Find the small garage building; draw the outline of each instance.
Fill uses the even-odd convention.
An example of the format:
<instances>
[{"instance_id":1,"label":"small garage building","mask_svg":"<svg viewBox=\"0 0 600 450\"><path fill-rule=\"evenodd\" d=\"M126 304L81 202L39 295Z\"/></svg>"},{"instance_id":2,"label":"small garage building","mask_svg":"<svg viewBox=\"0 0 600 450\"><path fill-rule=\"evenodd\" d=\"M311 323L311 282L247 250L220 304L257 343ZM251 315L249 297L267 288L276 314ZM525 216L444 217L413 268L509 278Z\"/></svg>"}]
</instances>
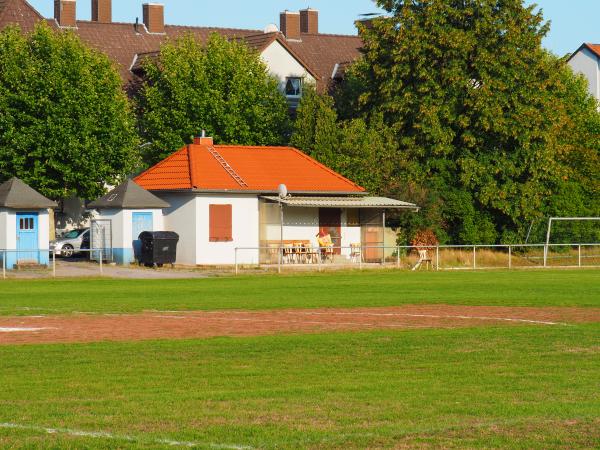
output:
<instances>
[{"instance_id":1,"label":"small garage building","mask_svg":"<svg viewBox=\"0 0 600 450\"><path fill-rule=\"evenodd\" d=\"M104 196L90 203L87 208L99 211L92 223L92 242L94 238L94 222L110 221L112 258L117 264L132 264L138 259L141 244L138 238L143 231L163 231L163 210L171 205L139 186L133 180L129 179Z\"/></svg>"},{"instance_id":2,"label":"small garage building","mask_svg":"<svg viewBox=\"0 0 600 450\"><path fill-rule=\"evenodd\" d=\"M15 177L0 185L0 246L2 263L6 269L12 269L19 265L47 265L49 261L49 208L57 208L57 203L45 197L18 178Z\"/></svg>"}]
</instances>

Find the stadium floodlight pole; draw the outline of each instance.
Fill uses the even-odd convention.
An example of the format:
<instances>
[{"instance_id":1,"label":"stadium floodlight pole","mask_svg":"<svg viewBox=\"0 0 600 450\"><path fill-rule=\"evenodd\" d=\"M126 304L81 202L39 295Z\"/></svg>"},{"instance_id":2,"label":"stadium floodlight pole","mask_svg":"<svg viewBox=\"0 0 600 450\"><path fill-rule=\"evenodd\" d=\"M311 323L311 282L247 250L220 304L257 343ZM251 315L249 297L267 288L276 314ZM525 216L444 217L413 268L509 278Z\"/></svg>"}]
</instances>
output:
<instances>
[{"instance_id":1,"label":"stadium floodlight pole","mask_svg":"<svg viewBox=\"0 0 600 450\"><path fill-rule=\"evenodd\" d=\"M544 267L547 267L547 259L550 239L552 224L555 221L600 221L600 217L550 217L548 222L548 226L546 238L546 242L544 248Z\"/></svg>"}]
</instances>

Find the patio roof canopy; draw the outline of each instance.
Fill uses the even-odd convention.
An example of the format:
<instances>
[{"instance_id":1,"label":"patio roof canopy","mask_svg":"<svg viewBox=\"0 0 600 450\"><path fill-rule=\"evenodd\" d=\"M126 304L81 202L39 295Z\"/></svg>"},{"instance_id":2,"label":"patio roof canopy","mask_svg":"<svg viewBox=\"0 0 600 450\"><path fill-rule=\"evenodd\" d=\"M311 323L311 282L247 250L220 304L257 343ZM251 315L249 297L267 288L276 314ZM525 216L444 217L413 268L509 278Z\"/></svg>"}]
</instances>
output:
<instances>
[{"instance_id":1,"label":"patio roof canopy","mask_svg":"<svg viewBox=\"0 0 600 450\"><path fill-rule=\"evenodd\" d=\"M329 208L389 209L403 209L415 211L420 210L417 205L410 203L383 197L310 197L290 196L282 198L275 196L263 196L262 198L274 202L280 202L285 205L291 207L306 207Z\"/></svg>"}]
</instances>

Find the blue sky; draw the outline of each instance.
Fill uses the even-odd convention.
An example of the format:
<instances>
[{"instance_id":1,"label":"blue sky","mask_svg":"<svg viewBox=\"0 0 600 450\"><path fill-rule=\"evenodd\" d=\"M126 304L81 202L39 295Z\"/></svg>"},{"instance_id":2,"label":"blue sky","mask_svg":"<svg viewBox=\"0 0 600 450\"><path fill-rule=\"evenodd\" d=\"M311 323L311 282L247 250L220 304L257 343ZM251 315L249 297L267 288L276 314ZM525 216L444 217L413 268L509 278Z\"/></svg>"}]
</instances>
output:
<instances>
[{"instance_id":1,"label":"blue sky","mask_svg":"<svg viewBox=\"0 0 600 450\"><path fill-rule=\"evenodd\" d=\"M361 14L379 11L372 0L224 0L220 1L198 0L163 0L167 23L227 27L261 29L269 23L278 23L278 13L284 9L297 10L309 6L320 10L320 28L322 32L349 34L355 34L353 22ZM545 17L552 22L552 30L545 42L546 47L560 55L575 51L582 42L600 42L600 27L597 22L600 15L600 0L526 0L531 3L535 2L543 8ZM137 16L141 16L141 5L144 0L113 0L113 20L120 21L133 22ZM45 17L53 16L53 0L29 0ZM91 0L78 0L78 18L89 19Z\"/></svg>"}]
</instances>

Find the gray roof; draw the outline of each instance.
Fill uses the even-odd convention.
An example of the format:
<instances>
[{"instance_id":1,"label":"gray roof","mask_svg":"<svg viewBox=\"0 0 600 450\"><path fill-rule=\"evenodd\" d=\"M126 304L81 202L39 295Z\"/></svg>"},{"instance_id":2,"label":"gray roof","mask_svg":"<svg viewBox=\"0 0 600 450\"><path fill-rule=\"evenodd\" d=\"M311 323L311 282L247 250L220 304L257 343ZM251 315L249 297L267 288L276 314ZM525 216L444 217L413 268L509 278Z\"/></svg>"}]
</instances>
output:
<instances>
[{"instance_id":1,"label":"gray roof","mask_svg":"<svg viewBox=\"0 0 600 450\"><path fill-rule=\"evenodd\" d=\"M44 209L58 207L57 203L47 198L35 190L18 178L14 177L0 185L0 207L15 209Z\"/></svg>"},{"instance_id":2,"label":"gray roof","mask_svg":"<svg viewBox=\"0 0 600 450\"><path fill-rule=\"evenodd\" d=\"M88 208L93 209L147 209L145 208L158 209L167 208L171 205L138 185L133 180L129 179L112 190L107 194L88 204Z\"/></svg>"},{"instance_id":3,"label":"gray roof","mask_svg":"<svg viewBox=\"0 0 600 450\"><path fill-rule=\"evenodd\" d=\"M340 208L369 208L392 209L406 209L418 211L419 207L417 205L410 203L383 197L302 197L288 196L280 200L285 205L292 207L322 207L327 208L331 207ZM262 198L275 202L280 202L279 196L263 196Z\"/></svg>"}]
</instances>

